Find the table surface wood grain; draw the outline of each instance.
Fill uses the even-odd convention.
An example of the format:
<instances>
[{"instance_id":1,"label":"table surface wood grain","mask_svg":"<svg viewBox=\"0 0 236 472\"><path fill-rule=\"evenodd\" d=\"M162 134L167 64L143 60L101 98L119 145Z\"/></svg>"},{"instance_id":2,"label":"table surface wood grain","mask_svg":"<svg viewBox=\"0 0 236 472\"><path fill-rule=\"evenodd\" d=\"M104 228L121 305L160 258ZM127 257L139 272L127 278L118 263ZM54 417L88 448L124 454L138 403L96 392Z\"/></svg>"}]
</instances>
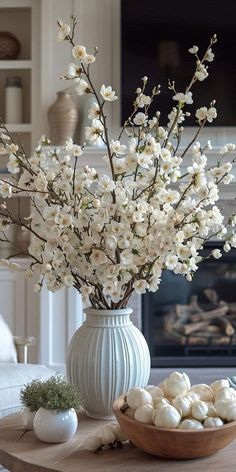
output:
<instances>
[{"instance_id":1,"label":"table surface wood grain","mask_svg":"<svg viewBox=\"0 0 236 472\"><path fill-rule=\"evenodd\" d=\"M20 425L20 414L15 414L0 420L0 463L12 472L102 472L108 472L112 471L119 472L191 472L236 472L236 444L234 440L228 447L209 457L192 460L168 460L149 455L129 444L124 445L122 449L105 450L98 454L84 450L82 445L86 437L108 423L86 417L85 413L80 413L79 418L79 428L73 439L66 443L60 444L48 444L40 442L32 431L24 431ZM203 370L199 368L202 382L207 383L207 375L203 376ZM218 372L213 378L219 378ZM235 372L232 368L231 375Z\"/></svg>"}]
</instances>

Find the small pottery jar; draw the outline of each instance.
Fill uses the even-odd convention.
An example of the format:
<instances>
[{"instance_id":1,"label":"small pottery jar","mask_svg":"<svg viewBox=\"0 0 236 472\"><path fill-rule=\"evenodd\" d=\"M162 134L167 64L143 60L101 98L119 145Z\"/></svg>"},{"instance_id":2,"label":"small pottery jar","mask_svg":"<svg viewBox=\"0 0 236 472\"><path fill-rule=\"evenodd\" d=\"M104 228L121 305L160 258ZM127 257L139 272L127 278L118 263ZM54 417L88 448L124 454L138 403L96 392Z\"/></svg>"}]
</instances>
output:
<instances>
[{"instance_id":1,"label":"small pottery jar","mask_svg":"<svg viewBox=\"0 0 236 472\"><path fill-rule=\"evenodd\" d=\"M73 408L66 410L48 410L41 407L37 412L34 418L33 424L33 428L36 435L41 441L48 443L60 443L65 442L71 439L74 435L77 429L78 423L77 414Z\"/></svg>"},{"instance_id":2,"label":"small pottery jar","mask_svg":"<svg viewBox=\"0 0 236 472\"><path fill-rule=\"evenodd\" d=\"M49 122L50 128L50 138L52 145L64 145L68 139L73 138L76 127L78 115L77 109L74 103L71 99L70 93L66 90L57 92L57 99L53 105L49 108L48 115Z\"/></svg>"},{"instance_id":3,"label":"small pottery jar","mask_svg":"<svg viewBox=\"0 0 236 472\"><path fill-rule=\"evenodd\" d=\"M9 77L6 79L5 94L5 119L7 124L17 124L23 122L23 96L21 78L19 77Z\"/></svg>"},{"instance_id":4,"label":"small pottery jar","mask_svg":"<svg viewBox=\"0 0 236 472\"><path fill-rule=\"evenodd\" d=\"M0 31L0 60L9 60L16 59L19 55L21 47L19 42L18 40L12 33L4 31Z\"/></svg>"},{"instance_id":5,"label":"small pottery jar","mask_svg":"<svg viewBox=\"0 0 236 472\"><path fill-rule=\"evenodd\" d=\"M37 411L31 411L29 407L24 407L21 412L21 421L24 429L27 430L33 430L33 422L36 412Z\"/></svg>"}]
</instances>

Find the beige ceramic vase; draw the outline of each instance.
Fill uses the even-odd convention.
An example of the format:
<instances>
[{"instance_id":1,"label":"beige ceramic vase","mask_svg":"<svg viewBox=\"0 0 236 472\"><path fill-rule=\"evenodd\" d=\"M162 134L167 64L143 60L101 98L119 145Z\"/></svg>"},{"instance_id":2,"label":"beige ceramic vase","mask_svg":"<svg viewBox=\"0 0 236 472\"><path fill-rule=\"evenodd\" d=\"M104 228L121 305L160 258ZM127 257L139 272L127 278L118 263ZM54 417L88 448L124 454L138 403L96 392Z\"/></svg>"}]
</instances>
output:
<instances>
[{"instance_id":1,"label":"beige ceramic vase","mask_svg":"<svg viewBox=\"0 0 236 472\"><path fill-rule=\"evenodd\" d=\"M69 138L73 138L77 122L78 114L76 107L74 103L71 98L70 94L68 90L64 90L57 93L57 99L49 109L48 114L49 123L50 127L50 140L53 145L64 145Z\"/></svg>"}]
</instances>

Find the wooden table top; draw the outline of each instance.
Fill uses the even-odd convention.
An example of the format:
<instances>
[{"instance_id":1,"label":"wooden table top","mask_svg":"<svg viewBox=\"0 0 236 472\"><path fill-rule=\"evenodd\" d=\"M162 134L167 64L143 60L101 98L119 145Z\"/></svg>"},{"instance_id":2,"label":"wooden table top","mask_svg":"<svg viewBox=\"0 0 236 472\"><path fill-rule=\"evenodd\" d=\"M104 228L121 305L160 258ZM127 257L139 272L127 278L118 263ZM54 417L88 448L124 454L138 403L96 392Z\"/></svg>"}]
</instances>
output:
<instances>
[{"instance_id":1,"label":"wooden table top","mask_svg":"<svg viewBox=\"0 0 236 472\"><path fill-rule=\"evenodd\" d=\"M234 441L226 448L218 453L208 457L189 461L161 459L147 454L130 444L125 445L122 449L105 450L97 454L89 451L83 450L82 444L86 437L108 422L104 421L87 418L85 414L80 414L78 431L74 438L67 443L59 444L48 444L40 442L32 431L25 432L19 425L19 415L13 415L0 421L0 463L12 472L96 472L108 472L112 471L119 472L190 472L197 472L201 471L214 472L235 472L236 468L236 445Z\"/></svg>"},{"instance_id":2,"label":"wooden table top","mask_svg":"<svg viewBox=\"0 0 236 472\"><path fill-rule=\"evenodd\" d=\"M89 418L82 412L79 416L79 425L77 433L70 442L59 444L48 444L40 442L32 431L25 432L20 425L20 415L16 414L0 419L0 463L12 472L112 472L195 472L236 472L236 444L234 440L228 447L209 457L191 460L168 460L149 455L128 443L121 449L105 450L97 454L84 450L82 445L86 437L109 422ZM214 380L235 374L236 368L228 369L210 369L184 369L190 376L192 383L204 382L209 384ZM158 382L168 375L174 369L161 369L152 381Z\"/></svg>"}]
</instances>

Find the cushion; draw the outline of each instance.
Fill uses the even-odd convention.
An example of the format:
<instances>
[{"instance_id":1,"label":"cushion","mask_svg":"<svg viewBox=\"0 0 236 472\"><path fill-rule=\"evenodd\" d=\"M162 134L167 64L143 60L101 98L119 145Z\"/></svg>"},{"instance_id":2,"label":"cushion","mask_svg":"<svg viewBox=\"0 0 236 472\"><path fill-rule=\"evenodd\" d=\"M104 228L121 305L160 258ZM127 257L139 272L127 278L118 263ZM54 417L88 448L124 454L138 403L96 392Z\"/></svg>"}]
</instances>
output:
<instances>
[{"instance_id":1,"label":"cushion","mask_svg":"<svg viewBox=\"0 0 236 472\"><path fill-rule=\"evenodd\" d=\"M46 367L41 365L12 363L2 363L0 366L0 418L7 415L15 412L19 410L22 406L19 396L21 388L26 384L30 382L35 379L45 380L56 373L50 369Z\"/></svg>"},{"instance_id":2,"label":"cushion","mask_svg":"<svg viewBox=\"0 0 236 472\"><path fill-rule=\"evenodd\" d=\"M13 336L8 326L4 320L3 319L1 315L0 316L0 362L11 362L16 363L17 361L17 354L13 338Z\"/></svg>"}]
</instances>

